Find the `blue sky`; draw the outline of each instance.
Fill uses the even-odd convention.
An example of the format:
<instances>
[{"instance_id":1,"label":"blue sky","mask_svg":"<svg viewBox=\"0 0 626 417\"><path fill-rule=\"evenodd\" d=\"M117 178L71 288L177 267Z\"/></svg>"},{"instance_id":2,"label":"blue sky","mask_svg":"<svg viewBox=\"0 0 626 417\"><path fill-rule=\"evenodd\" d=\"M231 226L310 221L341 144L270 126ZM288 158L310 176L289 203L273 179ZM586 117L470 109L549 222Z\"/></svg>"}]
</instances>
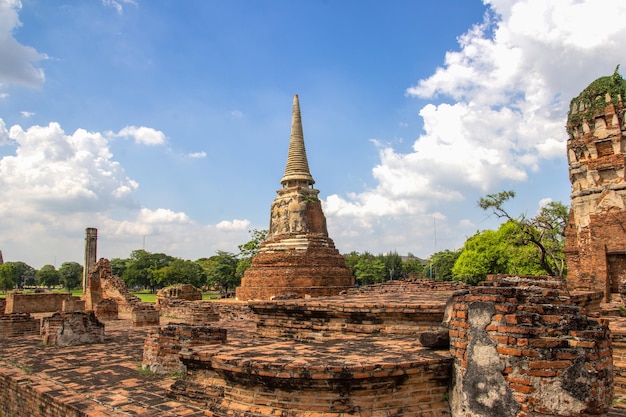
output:
<instances>
[{"instance_id":1,"label":"blue sky","mask_svg":"<svg viewBox=\"0 0 626 417\"><path fill-rule=\"evenodd\" d=\"M497 219L489 218L475 203L484 194L512 188L519 194L509 207L511 212L533 214L550 198L569 204L565 122L569 101L597 77L611 74L618 63L626 64L626 3L622 0L448 0L437 2L398 0L390 2L367 0L324 1L98 0L82 1L0 0L0 245L5 261L24 261L37 268L66 261L82 262L85 227L99 229L99 257L125 257L140 248L193 260L223 250L237 252L237 245L249 240L248 230L268 228L270 205L280 184L287 155L293 94L299 94L309 163L323 202L330 233L340 251L412 253L426 258L436 250L459 248L477 230L497 227Z\"/></svg>"}]
</instances>

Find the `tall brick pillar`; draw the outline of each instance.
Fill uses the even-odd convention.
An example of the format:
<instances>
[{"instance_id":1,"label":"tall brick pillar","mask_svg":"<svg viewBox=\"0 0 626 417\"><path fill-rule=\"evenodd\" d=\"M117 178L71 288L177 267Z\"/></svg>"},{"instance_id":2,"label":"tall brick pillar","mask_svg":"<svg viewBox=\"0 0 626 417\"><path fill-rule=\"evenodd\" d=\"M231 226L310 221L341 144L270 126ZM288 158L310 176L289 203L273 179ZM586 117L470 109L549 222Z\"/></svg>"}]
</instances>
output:
<instances>
[{"instance_id":1,"label":"tall brick pillar","mask_svg":"<svg viewBox=\"0 0 626 417\"><path fill-rule=\"evenodd\" d=\"M0 265L2 265L4 263L3 258L2 252L0 249Z\"/></svg>"},{"instance_id":2,"label":"tall brick pillar","mask_svg":"<svg viewBox=\"0 0 626 417\"><path fill-rule=\"evenodd\" d=\"M83 272L83 283L82 281L83 294L87 293L86 292L87 284L89 275L93 270L96 263L97 255L97 228L86 228L85 239L85 256Z\"/></svg>"}]
</instances>

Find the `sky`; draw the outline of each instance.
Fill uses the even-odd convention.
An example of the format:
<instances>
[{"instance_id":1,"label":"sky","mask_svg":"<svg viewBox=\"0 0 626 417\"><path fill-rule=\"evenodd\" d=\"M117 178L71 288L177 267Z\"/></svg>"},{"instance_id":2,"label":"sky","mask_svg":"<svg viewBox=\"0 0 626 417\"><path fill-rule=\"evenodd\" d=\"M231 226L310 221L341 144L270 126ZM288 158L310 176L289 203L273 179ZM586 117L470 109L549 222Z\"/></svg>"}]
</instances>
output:
<instances>
[{"instance_id":1,"label":"sky","mask_svg":"<svg viewBox=\"0 0 626 417\"><path fill-rule=\"evenodd\" d=\"M309 167L320 193L330 235L340 253L357 252L412 254L424 258L439 250L461 248L465 240L480 230L497 228L499 221L477 207L480 196L510 189L518 194L506 207L511 214L533 215L548 201L570 202L565 125L570 100L597 78L612 74L618 64L626 65L626 2L622 0L445 0L438 1L324 0L299 1L281 0L58 0L0 0L0 247L5 261L23 261L36 268L71 261L83 263L85 228L98 228L98 258L126 258L136 248L192 260L214 255L217 249L237 253L237 246L250 240L250 230L269 228L269 211L284 172L289 140L293 94L299 94Z\"/></svg>"}]
</instances>

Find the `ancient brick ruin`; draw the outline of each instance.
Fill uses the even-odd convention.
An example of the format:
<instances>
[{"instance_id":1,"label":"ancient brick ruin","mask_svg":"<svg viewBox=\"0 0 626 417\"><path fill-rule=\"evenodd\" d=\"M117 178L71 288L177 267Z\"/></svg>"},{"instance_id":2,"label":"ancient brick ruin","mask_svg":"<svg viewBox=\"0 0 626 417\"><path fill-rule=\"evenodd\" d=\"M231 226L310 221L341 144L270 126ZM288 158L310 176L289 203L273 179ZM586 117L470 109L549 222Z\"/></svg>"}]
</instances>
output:
<instances>
[{"instance_id":1,"label":"ancient brick ruin","mask_svg":"<svg viewBox=\"0 0 626 417\"><path fill-rule=\"evenodd\" d=\"M93 311L85 313L83 312L57 312L50 316L42 319L41 332L42 340L45 345L66 346L80 345L94 343L100 343L104 342L104 324L99 321Z\"/></svg>"},{"instance_id":2,"label":"ancient brick ruin","mask_svg":"<svg viewBox=\"0 0 626 417\"><path fill-rule=\"evenodd\" d=\"M293 296L299 298L337 295L343 290L354 285L354 279L343 258L328 235L326 221L318 195L319 191L313 188L315 182L309 170L304 141L298 95L293 100L292 123L288 156L284 175L281 181L282 189L276 191L278 195L272 204L271 210L269 234L252 260L251 266L245 273L240 286L236 290L237 298L241 300L266 300L278 296Z\"/></svg>"},{"instance_id":3,"label":"ancient brick ruin","mask_svg":"<svg viewBox=\"0 0 626 417\"><path fill-rule=\"evenodd\" d=\"M331 241L306 159L297 95L295 99L288 162L278 195L272 206L270 232L236 293L241 300L202 301L198 290L190 286L171 287L158 293L158 309L131 295L122 280L112 275L107 259L92 263L83 301L57 295L44 302L65 312L14 312L0 316L0 414L14 417L109 416L148 415L159 417L185 416L244 417L278 416L301 417L395 416L404 417L513 417L626 416L626 321L619 308L607 309L606 301L617 301L622 290L621 240L602 240L619 227L624 156L620 154L624 109L620 94L604 96L605 101L589 103L583 93L568 120L570 168L573 186L571 222L568 226L567 256L572 274L567 283L555 277L495 276L473 288L459 283L403 280L356 288L342 258ZM16 294L9 309L13 310L28 299ZM118 320L108 320L106 338L99 320L118 316ZM77 331L76 322L94 324ZM86 313L79 312L82 302L89 307Z\"/></svg>"},{"instance_id":4,"label":"ancient brick ruin","mask_svg":"<svg viewBox=\"0 0 626 417\"><path fill-rule=\"evenodd\" d=\"M626 96L626 81L616 72L611 76L603 77L593 82L577 97L572 100L567 123L568 138L567 147L570 179L572 184L571 209L566 232L567 245L565 251L568 271L567 279L570 290L603 292L605 301L621 301L620 293L626 281L626 182L625 172L626 140L626 124L624 100Z\"/></svg>"},{"instance_id":5,"label":"ancient brick ruin","mask_svg":"<svg viewBox=\"0 0 626 417\"><path fill-rule=\"evenodd\" d=\"M450 329L450 352L454 358L454 383L451 390L451 410L453 416L474 417L489 415L505 417L602 414L608 412L613 396L613 370L611 344L607 319L591 319L581 313L581 308L572 303L563 280L557 277L538 276L526 277L496 276L478 286L458 293L453 297L448 322Z\"/></svg>"}]
</instances>

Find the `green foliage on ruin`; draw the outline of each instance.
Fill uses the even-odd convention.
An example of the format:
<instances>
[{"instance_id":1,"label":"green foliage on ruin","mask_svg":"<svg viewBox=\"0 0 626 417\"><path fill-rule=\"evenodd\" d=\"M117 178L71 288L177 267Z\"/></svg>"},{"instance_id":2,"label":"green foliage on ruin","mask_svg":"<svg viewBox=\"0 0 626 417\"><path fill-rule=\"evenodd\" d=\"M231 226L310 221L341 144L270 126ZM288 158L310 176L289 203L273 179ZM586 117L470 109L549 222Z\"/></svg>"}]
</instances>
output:
<instances>
[{"instance_id":1,"label":"green foliage on ruin","mask_svg":"<svg viewBox=\"0 0 626 417\"><path fill-rule=\"evenodd\" d=\"M568 116L568 128L579 123L583 120L591 121L597 112L603 110L607 103L605 99L607 92L613 104L618 104L619 101L626 99L626 80L618 73L619 64L612 75L599 78L593 82L575 98L571 100Z\"/></svg>"}]
</instances>

